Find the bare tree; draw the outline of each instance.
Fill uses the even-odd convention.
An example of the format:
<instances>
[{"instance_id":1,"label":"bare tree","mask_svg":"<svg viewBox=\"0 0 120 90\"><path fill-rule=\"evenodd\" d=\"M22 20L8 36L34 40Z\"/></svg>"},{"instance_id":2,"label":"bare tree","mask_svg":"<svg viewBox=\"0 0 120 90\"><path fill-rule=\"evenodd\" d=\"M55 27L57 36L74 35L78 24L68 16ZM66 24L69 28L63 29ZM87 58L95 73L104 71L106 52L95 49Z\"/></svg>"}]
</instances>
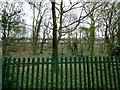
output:
<instances>
[{"instance_id":1,"label":"bare tree","mask_svg":"<svg viewBox=\"0 0 120 90\"><path fill-rule=\"evenodd\" d=\"M38 39L39 38L39 33L40 33L41 25L42 25L43 19L46 12L47 10L47 7L44 6L45 3L43 1L39 1L39 4L34 2L34 3L33 2L29 2L30 5L32 5L33 8L33 32L32 33L33 34L33 43L32 43L32 46L33 46L33 52L36 53L39 46ZM45 8L44 10L43 8ZM36 14L38 14L36 15ZM36 17L37 16L37 17Z\"/></svg>"},{"instance_id":2,"label":"bare tree","mask_svg":"<svg viewBox=\"0 0 120 90\"><path fill-rule=\"evenodd\" d=\"M103 3L102 3L98 5L95 5L97 6L92 8L89 10L90 11L85 14L87 15L83 15L84 10L83 12L84 6L88 3L83 3L78 0L78 1L73 3L68 6L66 6L64 5L62 0L61 0L60 4L54 3L56 2L51 2L52 4L52 12L53 22L55 23L51 23L53 26L53 39L55 36L55 39L57 39L52 41L55 42L53 46L57 47L54 49L57 49L59 42L59 41L61 38L63 36L70 32L72 32L76 30L85 18L92 14L94 11L95 10L103 5ZM77 8L80 12L78 16L77 14L76 20L74 16L72 21L71 19L69 22L67 22L65 21L67 17L65 16L69 16L71 12L72 14L73 10L77 10ZM57 15L59 16L56 16L56 12L55 11L57 10L59 14ZM68 28L70 28L68 27L72 27L71 31L70 29L66 29ZM56 43L57 45L57 46L55 45ZM58 24L59 22L59 26ZM58 31L58 35L57 33ZM57 40L57 44L56 42ZM58 7L59 6L61 7Z\"/></svg>"},{"instance_id":3,"label":"bare tree","mask_svg":"<svg viewBox=\"0 0 120 90\"><path fill-rule=\"evenodd\" d=\"M118 28L117 37L118 39L117 38L118 42L117 40L119 47L120 45L120 1L118 4Z\"/></svg>"},{"instance_id":4,"label":"bare tree","mask_svg":"<svg viewBox=\"0 0 120 90\"><path fill-rule=\"evenodd\" d=\"M85 23L86 23L90 26L88 27L81 27L81 29L85 30L87 39L88 44L87 42L89 53L90 56L94 56L94 44L96 36L95 38L96 34L95 36L96 31L97 33L96 28L99 26L95 24L98 23L99 18L102 12L101 13L102 9L102 5L103 7L104 3L93 2L89 2L85 5L84 6L84 10L87 15L92 9L94 11L90 12L92 13L88 15L87 20L87 22L85 19ZM100 7L97 6L101 5L100 6ZM97 7L99 8L96 8Z\"/></svg>"},{"instance_id":5,"label":"bare tree","mask_svg":"<svg viewBox=\"0 0 120 90\"><path fill-rule=\"evenodd\" d=\"M46 26L44 30L43 28L43 35L42 39L41 46L40 54L44 53L43 52L44 45L46 41L45 38L47 36L48 28L45 24L45 26ZM47 24L49 24L48 22ZM49 38L48 37L48 39L49 39Z\"/></svg>"},{"instance_id":6,"label":"bare tree","mask_svg":"<svg viewBox=\"0 0 120 90\"><path fill-rule=\"evenodd\" d=\"M5 2L4 4L3 2L1 6L4 6L0 9L2 9L1 22L2 30L1 28L2 32L1 30L2 34L2 44L3 48L2 46L3 51L2 49L3 53L3 57L5 55L9 55L9 51L7 50L7 46L12 42L9 42L10 37L15 37L11 35L14 35L14 33L19 32L20 34L21 30L20 27L21 29L21 22L20 15L22 11L22 6L21 5L23 4L20 4L20 7L16 8L16 3L12 3L10 4L9 2Z\"/></svg>"},{"instance_id":7,"label":"bare tree","mask_svg":"<svg viewBox=\"0 0 120 90\"><path fill-rule=\"evenodd\" d=\"M118 20L116 10L117 10L116 3L114 2L112 3L106 3L105 7L104 5L104 10L102 11L104 11L103 15L103 19L104 21L103 25L105 28L104 35L105 33L105 46L107 49L107 53L110 54L113 47L114 47L115 43L115 39L117 32L117 26Z\"/></svg>"}]
</instances>

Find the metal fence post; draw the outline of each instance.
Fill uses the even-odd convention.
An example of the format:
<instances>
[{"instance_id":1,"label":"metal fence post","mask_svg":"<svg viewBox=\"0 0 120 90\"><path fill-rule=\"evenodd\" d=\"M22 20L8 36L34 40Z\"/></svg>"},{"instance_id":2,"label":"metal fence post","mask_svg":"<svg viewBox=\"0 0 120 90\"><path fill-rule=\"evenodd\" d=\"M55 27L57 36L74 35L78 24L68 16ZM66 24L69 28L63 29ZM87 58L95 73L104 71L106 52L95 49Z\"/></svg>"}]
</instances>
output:
<instances>
[{"instance_id":1,"label":"metal fence post","mask_svg":"<svg viewBox=\"0 0 120 90\"><path fill-rule=\"evenodd\" d=\"M2 89L2 57L0 55L0 90Z\"/></svg>"}]
</instances>

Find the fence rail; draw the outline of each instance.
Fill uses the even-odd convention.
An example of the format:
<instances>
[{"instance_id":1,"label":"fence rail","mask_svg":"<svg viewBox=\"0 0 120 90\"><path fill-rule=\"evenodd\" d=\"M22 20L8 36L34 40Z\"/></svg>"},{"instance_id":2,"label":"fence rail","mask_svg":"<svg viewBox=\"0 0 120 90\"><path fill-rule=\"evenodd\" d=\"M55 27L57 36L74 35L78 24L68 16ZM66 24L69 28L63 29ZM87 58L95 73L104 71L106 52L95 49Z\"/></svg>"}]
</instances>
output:
<instances>
[{"instance_id":1,"label":"fence rail","mask_svg":"<svg viewBox=\"0 0 120 90\"><path fill-rule=\"evenodd\" d=\"M2 87L5 88L25 89L28 88L44 89L53 88L69 88L88 89L111 89L120 90L120 58L110 57L92 57L85 56L81 57L77 57L71 58L73 57L66 58L68 57L62 58L57 58L55 61L54 58L26 58L19 59L13 58L15 59L7 58L3 58L3 63L2 67L3 71L2 76L3 76L2 81Z\"/></svg>"}]
</instances>

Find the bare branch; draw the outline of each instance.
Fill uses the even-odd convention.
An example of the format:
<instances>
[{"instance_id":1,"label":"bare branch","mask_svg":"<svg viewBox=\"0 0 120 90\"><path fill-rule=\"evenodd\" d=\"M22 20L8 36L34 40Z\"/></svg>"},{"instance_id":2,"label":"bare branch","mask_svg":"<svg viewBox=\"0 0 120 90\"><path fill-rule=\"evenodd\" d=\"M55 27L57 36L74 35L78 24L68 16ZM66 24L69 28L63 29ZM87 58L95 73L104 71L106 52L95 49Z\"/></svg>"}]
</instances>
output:
<instances>
[{"instance_id":1,"label":"bare branch","mask_svg":"<svg viewBox=\"0 0 120 90\"><path fill-rule=\"evenodd\" d=\"M94 7L90 10L92 11L88 11L90 12L85 15L86 16L81 17L83 16L79 16L79 19L61 28L66 28L76 23L77 23L77 24L74 29L75 30L81 22L81 21L91 14L93 11L103 5L103 3L97 6L98 7Z\"/></svg>"}]
</instances>

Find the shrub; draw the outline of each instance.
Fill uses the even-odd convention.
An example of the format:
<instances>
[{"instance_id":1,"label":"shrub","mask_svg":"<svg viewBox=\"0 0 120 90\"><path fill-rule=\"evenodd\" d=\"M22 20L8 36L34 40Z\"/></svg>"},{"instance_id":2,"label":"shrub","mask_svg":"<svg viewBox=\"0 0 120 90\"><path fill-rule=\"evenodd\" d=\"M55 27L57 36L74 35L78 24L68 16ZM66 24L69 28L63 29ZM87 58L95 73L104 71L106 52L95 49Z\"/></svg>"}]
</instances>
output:
<instances>
[{"instance_id":1,"label":"shrub","mask_svg":"<svg viewBox=\"0 0 120 90\"><path fill-rule=\"evenodd\" d=\"M114 56L120 56L120 46L119 45L115 45L112 49L111 51L111 55Z\"/></svg>"}]
</instances>

